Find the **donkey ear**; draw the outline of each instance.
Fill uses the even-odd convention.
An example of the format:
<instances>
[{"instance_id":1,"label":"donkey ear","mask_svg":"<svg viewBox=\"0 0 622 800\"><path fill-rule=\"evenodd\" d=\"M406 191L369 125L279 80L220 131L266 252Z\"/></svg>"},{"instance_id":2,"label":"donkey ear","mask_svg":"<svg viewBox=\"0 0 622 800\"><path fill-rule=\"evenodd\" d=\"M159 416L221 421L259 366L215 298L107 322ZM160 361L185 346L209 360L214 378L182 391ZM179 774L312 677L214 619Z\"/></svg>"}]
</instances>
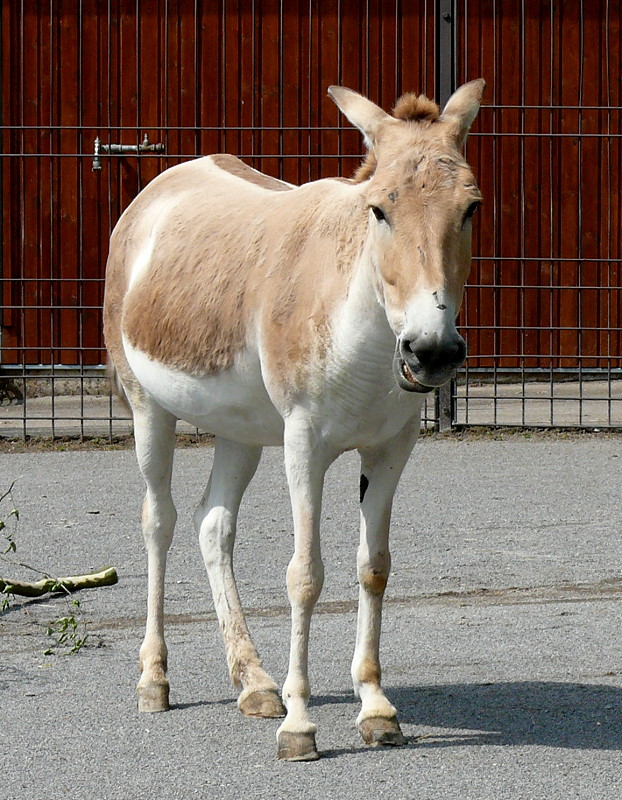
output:
<instances>
[{"instance_id":1,"label":"donkey ear","mask_svg":"<svg viewBox=\"0 0 622 800\"><path fill-rule=\"evenodd\" d=\"M443 110L440 120L448 125L452 136L458 149L462 149L467 137L470 128L478 113L482 97L486 84L483 79L476 79L465 84L455 91L448 101Z\"/></svg>"},{"instance_id":2,"label":"donkey ear","mask_svg":"<svg viewBox=\"0 0 622 800\"><path fill-rule=\"evenodd\" d=\"M371 101L354 91L340 86L329 86L328 93L331 98L350 122L362 132L368 149L372 148L377 138L380 127L388 121L393 121L392 117Z\"/></svg>"}]
</instances>

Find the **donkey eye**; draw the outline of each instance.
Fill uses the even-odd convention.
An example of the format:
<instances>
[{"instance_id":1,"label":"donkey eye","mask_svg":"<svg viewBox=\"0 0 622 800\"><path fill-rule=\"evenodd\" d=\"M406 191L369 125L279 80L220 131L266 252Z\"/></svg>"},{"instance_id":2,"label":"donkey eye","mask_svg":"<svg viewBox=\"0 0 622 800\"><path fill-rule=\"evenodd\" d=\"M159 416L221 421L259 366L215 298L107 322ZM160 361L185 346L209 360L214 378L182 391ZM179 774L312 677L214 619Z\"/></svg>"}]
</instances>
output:
<instances>
[{"instance_id":1,"label":"donkey eye","mask_svg":"<svg viewBox=\"0 0 622 800\"><path fill-rule=\"evenodd\" d=\"M470 205L465 213L464 218L464 222L472 218L478 208L480 204L477 200Z\"/></svg>"},{"instance_id":2,"label":"donkey eye","mask_svg":"<svg viewBox=\"0 0 622 800\"><path fill-rule=\"evenodd\" d=\"M375 206L371 206L371 209L374 215L378 221L387 221L387 219L383 211L379 207Z\"/></svg>"}]
</instances>

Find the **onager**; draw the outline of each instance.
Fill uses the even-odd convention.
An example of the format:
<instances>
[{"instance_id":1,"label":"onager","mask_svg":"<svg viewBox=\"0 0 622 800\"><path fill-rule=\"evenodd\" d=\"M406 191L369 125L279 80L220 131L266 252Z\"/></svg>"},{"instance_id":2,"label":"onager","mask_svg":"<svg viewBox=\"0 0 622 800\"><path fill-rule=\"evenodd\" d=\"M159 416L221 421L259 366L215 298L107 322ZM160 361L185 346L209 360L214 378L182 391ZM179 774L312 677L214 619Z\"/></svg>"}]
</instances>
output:
<instances>
[{"instance_id":1,"label":"onager","mask_svg":"<svg viewBox=\"0 0 622 800\"><path fill-rule=\"evenodd\" d=\"M278 758L289 760L317 759L315 727L309 716L308 643L311 615L324 583L319 528L324 472L341 453L357 448L361 462L358 626L352 669L353 689L362 702L356 725L367 744L403 745L396 710L381 690L379 652L382 601L390 569L389 526L393 495L419 432L421 407L427 394L449 380L465 359L466 346L455 325L471 263L471 220L482 198L461 150L482 98L484 80L474 80L457 89L443 110L425 96L404 95L391 115L358 93L340 86L329 87L330 97L365 138L368 156L353 179L322 179L296 187L255 171L230 154L209 156L175 166L152 181L124 212L111 237L106 282L105 335L113 369L133 411L137 457L147 488L141 517L148 562L148 616L140 653L139 708L145 712L165 711L170 706L163 618L165 565L177 515L170 492L176 420L183 419L216 436L211 477L194 519L222 633L232 682L240 689L237 705L245 716L285 717L277 732ZM290 666L281 693L264 669L245 622L231 563L240 500L255 472L264 446L282 445L293 513L294 551L285 576L291 608Z\"/></svg>"}]
</instances>

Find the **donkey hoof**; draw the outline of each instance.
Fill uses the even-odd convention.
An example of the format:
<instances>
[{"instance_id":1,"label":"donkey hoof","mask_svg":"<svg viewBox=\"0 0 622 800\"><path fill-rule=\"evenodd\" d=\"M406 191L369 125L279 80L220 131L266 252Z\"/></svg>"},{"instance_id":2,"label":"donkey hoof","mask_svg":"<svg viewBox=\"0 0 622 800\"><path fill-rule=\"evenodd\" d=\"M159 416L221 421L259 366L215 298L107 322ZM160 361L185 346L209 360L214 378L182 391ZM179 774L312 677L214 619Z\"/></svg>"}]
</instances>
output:
<instances>
[{"instance_id":1,"label":"donkey hoof","mask_svg":"<svg viewBox=\"0 0 622 800\"><path fill-rule=\"evenodd\" d=\"M365 743L374 746L401 746L405 744L406 740L402 733L396 718L371 717L362 720L358 725L359 731Z\"/></svg>"},{"instance_id":2,"label":"donkey hoof","mask_svg":"<svg viewBox=\"0 0 622 800\"><path fill-rule=\"evenodd\" d=\"M168 683L150 683L152 684L140 685L137 687L139 712L148 713L153 713L167 711L170 709L169 700L169 687Z\"/></svg>"},{"instance_id":3,"label":"donkey hoof","mask_svg":"<svg viewBox=\"0 0 622 800\"><path fill-rule=\"evenodd\" d=\"M278 752L278 759L286 761L313 761L318 759L319 755L316 748L315 737L315 733L298 733L287 731L283 731L277 736Z\"/></svg>"},{"instance_id":4,"label":"donkey hoof","mask_svg":"<svg viewBox=\"0 0 622 800\"><path fill-rule=\"evenodd\" d=\"M286 712L282 702L276 690L267 689L263 690L253 691L247 694L242 693L238 699L238 707L242 714L248 717L271 718L279 718L285 716Z\"/></svg>"}]
</instances>

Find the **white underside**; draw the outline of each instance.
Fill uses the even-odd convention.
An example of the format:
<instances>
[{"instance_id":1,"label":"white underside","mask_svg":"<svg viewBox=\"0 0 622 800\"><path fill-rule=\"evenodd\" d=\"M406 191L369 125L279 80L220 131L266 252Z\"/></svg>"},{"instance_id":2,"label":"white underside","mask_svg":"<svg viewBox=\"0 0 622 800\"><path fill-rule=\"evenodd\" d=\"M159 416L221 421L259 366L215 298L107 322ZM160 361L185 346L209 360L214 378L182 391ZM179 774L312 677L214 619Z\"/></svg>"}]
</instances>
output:
<instances>
[{"instance_id":1,"label":"white underside","mask_svg":"<svg viewBox=\"0 0 622 800\"><path fill-rule=\"evenodd\" d=\"M132 347L124 336L123 343L127 359L137 379L156 402L175 416L207 432L229 439L255 445L279 445L283 443L283 419L272 403L265 388L258 362L249 356L237 357L235 367L216 376L197 377L168 368Z\"/></svg>"},{"instance_id":2,"label":"white underside","mask_svg":"<svg viewBox=\"0 0 622 800\"><path fill-rule=\"evenodd\" d=\"M124 337L123 342L128 361L138 381L157 403L176 417L217 436L253 445L282 445L284 435L284 416L273 403L265 384L259 359L247 351L237 356L234 368L214 376L199 377L185 374L159 363L133 347ZM362 363L346 357L342 363L332 361L324 365L320 376L321 391L303 401L303 416L312 423L318 438L342 451L371 446L394 437L419 411L425 396L403 392L394 382L389 363L383 371L375 358L381 355L368 352L368 358Z\"/></svg>"}]
</instances>

